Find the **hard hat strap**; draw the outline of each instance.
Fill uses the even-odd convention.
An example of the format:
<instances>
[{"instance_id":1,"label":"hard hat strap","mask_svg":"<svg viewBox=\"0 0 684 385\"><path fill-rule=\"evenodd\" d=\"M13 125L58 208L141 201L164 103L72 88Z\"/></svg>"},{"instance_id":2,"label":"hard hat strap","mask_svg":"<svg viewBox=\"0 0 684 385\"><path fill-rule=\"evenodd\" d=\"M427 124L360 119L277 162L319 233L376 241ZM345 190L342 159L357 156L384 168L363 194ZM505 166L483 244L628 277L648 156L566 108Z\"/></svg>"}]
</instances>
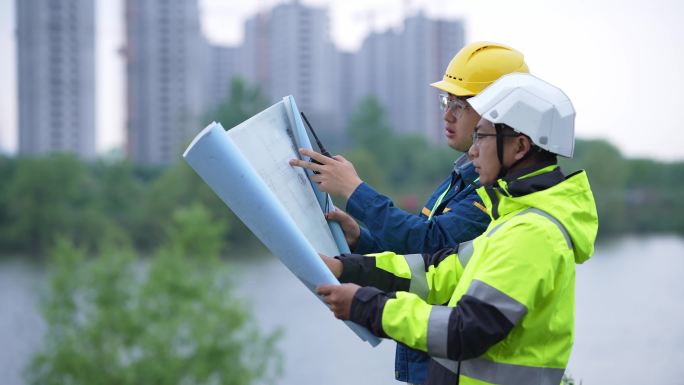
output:
<instances>
[{"instance_id":1,"label":"hard hat strap","mask_svg":"<svg viewBox=\"0 0 684 385\"><path fill-rule=\"evenodd\" d=\"M497 156L500 164L500 168L497 179L501 179L507 174L508 168L504 164L503 154L504 144L504 129L505 125L501 123L494 124L496 132L496 142Z\"/></svg>"},{"instance_id":2,"label":"hard hat strap","mask_svg":"<svg viewBox=\"0 0 684 385\"><path fill-rule=\"evenodd\" d=\"M531 157L535 152L538 152L542 149L531 142L531 146L522 158L518 159L509 166L508 167L504 165L503 153L504 147L504 137L509 136L517 136L525 134L517 133L517 131L515 135L506 135L505 130L508 126L502 123L498 123L494 124L496 135L497 155L500 165L500 170L497 179L504 178L508 171L512 169L517 165L527 159Z\"/></svg>"}]
</instances>

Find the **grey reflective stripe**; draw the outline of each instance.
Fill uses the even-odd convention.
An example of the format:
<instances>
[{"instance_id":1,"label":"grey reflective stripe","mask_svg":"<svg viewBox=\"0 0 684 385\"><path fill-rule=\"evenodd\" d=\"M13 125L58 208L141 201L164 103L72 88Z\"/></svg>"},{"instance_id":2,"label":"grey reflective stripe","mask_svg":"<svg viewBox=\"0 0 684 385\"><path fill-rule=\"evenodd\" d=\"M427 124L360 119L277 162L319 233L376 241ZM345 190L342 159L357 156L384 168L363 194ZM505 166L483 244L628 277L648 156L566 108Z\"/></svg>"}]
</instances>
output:
<instances>
[{"instance_id":1,"label":"grey reflective stripe","mask_svg":"<svg viewBox=\"0 0 684 385\"><path fill-rule=\"evenodd\" d=\"M411 272L411 277L409 291L417 295L424 300L428 298L429 291L425 269L425 263L422 254L411 254L404 256L407 262Z\"/></svg>"},{"instance_id":2,"label":"grey reflective stripe","mask_svg":"<svg viewBox=\"0 0 684 385\"><path fill-rule=\"evenodd\" d=\"M473 280L470 285L465 295L469 295L495 307L514 325L527 313L527 309L525 305L521 303L499 290L479 280Z\"/></svg>"},{"instance_id":3,"label":"grey reflective stripe","mask_svg":"<svg viewBox=\"0 0 684 385\"><path fill-rule=\"evenodd\" d=\"M570 249L573 249L573 244L571 239L565 228L556 218L544 211L537 208L529 208L524 210L517 215L526 214L524 213L532 212L547 218L548 219L557 226L565 238L567 244Z\"/></svg>"},{"instance_id":4,"label":"grey reflective stripe","mask_svg":"<svg viewBox=\"0 0 684 385\"><path fill-rule=\"evenodd\" d=\"M431 356L431 358L449 370L454 373L458 373L458 362L453 360L442 358ZM429 354L429 349L428 352Z\"/></svg>"},{"instance_id":5,"label":"grey reflective stripe","mask_svg":"<svg viewBox=\"0 0 684 385\"><path fill-rule=\"evenodd\" d=\"M505 220L504 222L497 224L493 229L488 232L486 236L489 237L490 237L505 223L507 222Z\"/></svg>"},{"instance_id":6,"label":"grey reflective stripe","mask_svg":"<svg viewBox=\"0 0 684 385\"><path fill-rule=\"evenodd\" d=\"M561 383L562 377L565 371L563 368L550 368L518 365L494 362L483 358L477 358L469 360L461 361L461 365L460 374L479 380L495 384L508 385L532 384L539 385L557 385ZM454 373L458 373L458 362L446 359L438 358L432 358L437 362Z\"/></svg>"},{"instance_id":7,"label":"grey reflective stripe","mask_svg":"<svg viewBox=\"0 0 684 385\"><path fill-rule=\"evenodd\" d=\"M474 239L469 241L460 243L458 247L457 252L458 258L463 268L465 268L473 254L473 245Z\"/></svg>"},{"instance_id":8,"label":"grey reflective stripe","mask_svg":"<svg viewBox=\"0 0 684 385\"><path fill-rule=\"evenodd\" d=\"M450 314L454 308L446 306L433 306L430 313L427 331L427 353L434 357L447 357L448 333L448 325Z\"/></svg>"},{"instance_id":9,"label":"grey reflective stripe","mask_svg":"<svg viewBox=\"0 0 684 385\"><path fill-rule=\"evenodd\" d=\"M559 385L565 370L564 368L551 368L527 366L493 362L482 358L478 358L461 362L461 374L470 377L483 381L498 384L507 385L528 384L551 385Z\"/></svg>"},{"instance_id":10,"label":"grey reflective stripe","mask_svg":"<svg viewBox=\"0 0 684 385\"><path fill-rule=\"evenodd\" d=\"M531 212L542 216L548 219L557 226L563 235L566 241L569 248L573 250L573 244L571 239L567 231L563 225L556 218L544 211L540 209L536 208L529 208L522 211L515 215L516 216L523 215ZM507 221L503 221L505 222L500 223L487 233L486 237L490 237Z\"/></svg>"}]
</instances>

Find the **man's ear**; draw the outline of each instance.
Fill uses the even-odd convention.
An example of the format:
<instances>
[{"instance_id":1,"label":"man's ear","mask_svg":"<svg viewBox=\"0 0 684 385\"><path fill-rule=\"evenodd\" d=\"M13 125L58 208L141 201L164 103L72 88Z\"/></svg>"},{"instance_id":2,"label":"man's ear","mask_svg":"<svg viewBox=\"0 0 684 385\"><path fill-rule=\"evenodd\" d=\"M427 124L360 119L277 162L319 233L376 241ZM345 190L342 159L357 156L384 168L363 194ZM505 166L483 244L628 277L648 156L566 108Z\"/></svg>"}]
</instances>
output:
<instances>
[{"instance_id":1,"label":"man's ear","mask_svg":"<svg viewBox=\"0 0 684 385\"><path fill-rule=\"evenodd\" d=\"M515 147L516 151L514 157L515 160L518 160L522 158L531 150L532 144L529 138L524 135L520 135L515 138Z\"/></svg>"}]
</instances>

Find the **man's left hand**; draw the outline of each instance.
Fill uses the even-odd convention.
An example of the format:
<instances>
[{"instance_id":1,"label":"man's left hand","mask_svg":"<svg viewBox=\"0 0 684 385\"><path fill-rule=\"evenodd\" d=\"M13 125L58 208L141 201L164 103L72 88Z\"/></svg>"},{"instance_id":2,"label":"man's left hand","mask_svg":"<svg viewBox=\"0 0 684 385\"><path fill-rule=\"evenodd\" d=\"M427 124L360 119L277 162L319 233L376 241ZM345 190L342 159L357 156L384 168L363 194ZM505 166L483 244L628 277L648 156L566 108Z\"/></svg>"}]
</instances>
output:
<instances>
[{"instance_id":1,"label":"man's left hand","mask_svg":"<svg viewBox=\"0 0 684 385\"><path fill-rule=\"evenodd\" d=\"M354 296L360 287L356 284L346 283L347 284L335 285L321 285L316 290L317 294L323 297L323 300L329 307L334 314L336 318L343 320L349 320L350 316L351 306Z\"/></svg>"}]
</instances>

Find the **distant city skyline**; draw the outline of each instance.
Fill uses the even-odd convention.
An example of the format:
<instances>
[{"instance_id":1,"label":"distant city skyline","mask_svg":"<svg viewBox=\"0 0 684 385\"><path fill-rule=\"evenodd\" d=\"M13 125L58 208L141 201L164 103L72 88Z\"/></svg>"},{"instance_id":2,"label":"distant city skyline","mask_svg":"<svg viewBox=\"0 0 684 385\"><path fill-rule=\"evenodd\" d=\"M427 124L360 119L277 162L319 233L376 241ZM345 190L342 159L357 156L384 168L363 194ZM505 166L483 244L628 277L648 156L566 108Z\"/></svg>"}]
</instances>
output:
<instances>
[{"instance_id":1,"label":"distant city skyline","mask_svg":"<svg viewBox=\"0 0 684 385\"><path fill-rule=\"evenodd\" d=\"M375 2L310 0L302 4L330 7L331 35L338 48L349 50L358 48L370 25L377 31L398 26L403 16L423 10L427 16L449 19L462 17L466 23L466 41L491 40L508 44L524 52L532 72L564 89L572 99L578 112L577 132L580 137L605 138L618 146L625 155L671 160L684 160L684 152L679 144L684 141L682 124L670 120L667 112L680 110L682 102L679 90L684 88L684 51L680 48L684 30L678 19L684 12L684 5L674 0L591 2L586 1L570 2L533 0L511 3L504 0L489 1L485 4L472 0L458 2L381 0ZM97 148L100 153L124 144L124 89L123 58L116 53L123 43L123 4L121 0L111 1L97 0L97 117L98 127ZM10 52L0 65L0 83L6 85L0 92L0 150L14 152L17 146L16 123L16 46L14 40L15 14L13 0L5 0L0 3L0 52ZM201 27L209 41L237 45L241 38L242 21L257 11L282 2L276 0L251 2L224 0L200 0ZM657 129L657 137L647 133Z\"/></svg>"}]
</instances>

